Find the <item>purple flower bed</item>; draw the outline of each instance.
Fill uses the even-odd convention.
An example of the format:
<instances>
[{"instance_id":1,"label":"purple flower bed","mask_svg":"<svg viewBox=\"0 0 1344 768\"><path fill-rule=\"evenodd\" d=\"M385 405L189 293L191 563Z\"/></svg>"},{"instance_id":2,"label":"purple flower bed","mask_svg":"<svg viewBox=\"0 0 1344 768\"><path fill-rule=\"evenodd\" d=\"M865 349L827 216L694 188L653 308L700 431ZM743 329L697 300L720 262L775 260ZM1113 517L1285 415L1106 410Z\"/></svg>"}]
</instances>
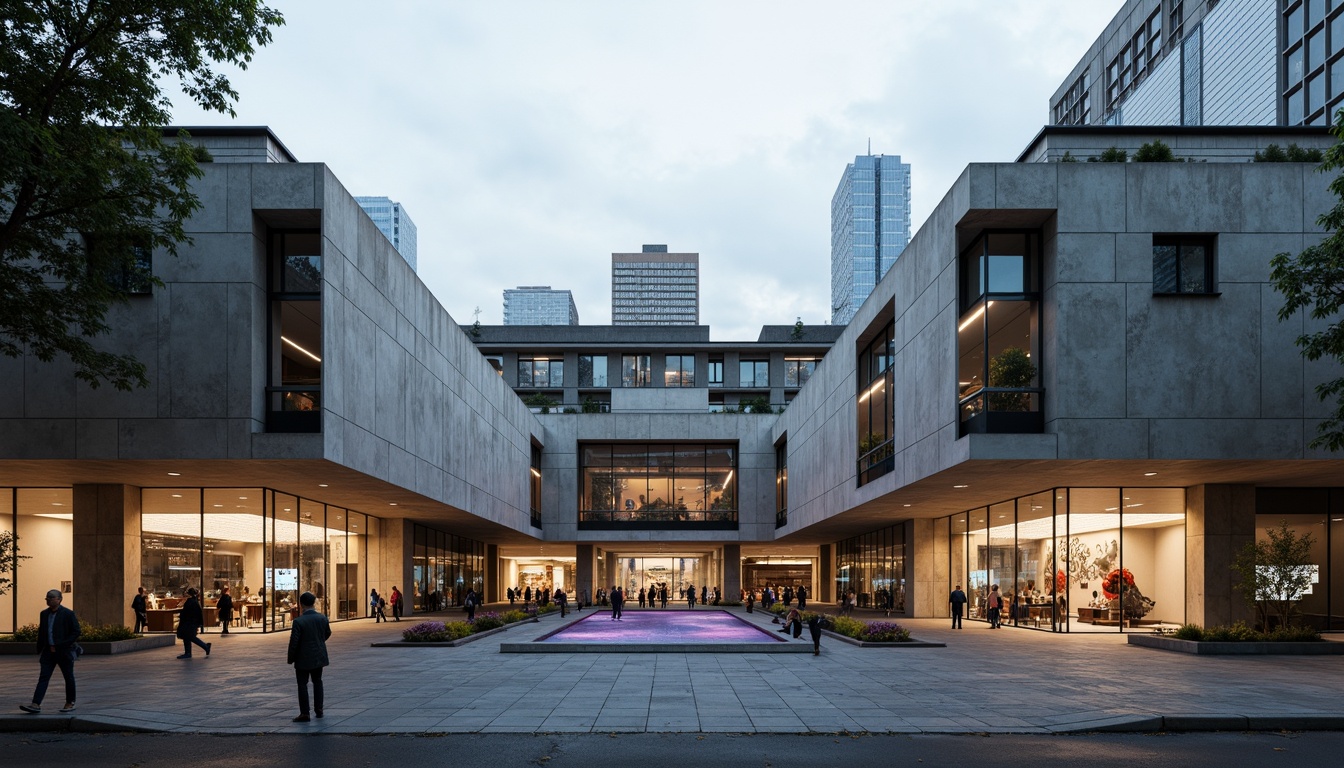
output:
<instances>
[{"instance_id":1,"label":"purple flower bed","mask_svg":"<svg viewBox=\"0 0 1344 768\"><path fill-rule=\"evenodd\" d=\"M858 639L867 642L907 642L911 639L909 631L898 624L890 622L875 621L868 623L865 629L860 634Z\"/></svg>"}]
</instances>

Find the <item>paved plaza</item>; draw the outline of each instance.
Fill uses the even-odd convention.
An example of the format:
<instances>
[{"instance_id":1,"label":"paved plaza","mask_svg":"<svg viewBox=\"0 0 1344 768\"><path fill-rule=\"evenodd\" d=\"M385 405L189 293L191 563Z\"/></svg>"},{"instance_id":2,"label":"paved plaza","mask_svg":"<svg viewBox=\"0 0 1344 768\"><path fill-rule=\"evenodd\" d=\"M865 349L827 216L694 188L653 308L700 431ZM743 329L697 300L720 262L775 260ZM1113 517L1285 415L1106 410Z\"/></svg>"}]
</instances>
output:
<instances>
[{"instance_id":1,"label":"paved plaza","mask_svg":"<svg viewBox=\"0 0 1344 768\"><path fill-rule=\"evenodd\" d=\"M109 657L86 656L77 663L79 706L74 716L56 714L63 698L58 672L39 715L24 715L16 707L30 699L38 668L35 656L0 656L0 729L136 729L203 733L706 732L1042 733L1099 730L1251 730L1319 728L1344 729L1344 660L1337 656L1204 657L1130 647L1119 634L1061 635L968 622L964 630L952 631L942 619L903 620L919 640L947 643L945 648L860 648L826 637L821 654L563 654L534 656L499 653L500 643L530 640L591 612L587 609L562 620L554 614L457 648L372 648L370 643L396 639L408 623L333 623L324 720L292 724L297 709L293 669L284 663L288 634L212 636L213 654L182 662L178 646ZM768 627L771 616L732 608L738 615Z\"/></svg>"}]
</instances>

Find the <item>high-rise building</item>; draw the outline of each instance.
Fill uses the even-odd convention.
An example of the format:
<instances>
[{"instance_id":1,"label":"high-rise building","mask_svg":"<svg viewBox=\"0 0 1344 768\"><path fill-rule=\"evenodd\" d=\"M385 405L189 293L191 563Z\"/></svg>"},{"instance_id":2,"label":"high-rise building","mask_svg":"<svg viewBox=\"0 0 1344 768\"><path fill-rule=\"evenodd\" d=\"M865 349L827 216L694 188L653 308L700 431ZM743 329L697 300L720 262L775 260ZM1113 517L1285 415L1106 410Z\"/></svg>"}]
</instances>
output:
<instances>
[{"instance_id":1,"label":"high-rise building","mask_svg":"<svg viewBox=\"0 0 1344 768\"><path fill-rule=\"evenodd\" d=\"M1215 2L1172 0L1128 0L1051 97L1050 122L1057 125L1318 125L1330 123L1330 115L1344 104L1344 65L1338 55L1344 51L1344 4L1313 0L1223 0Z\"/></svg>"},{"instance_id":2,"label":"high-rise building","mask_svg":"<svg viewBox=\"0 0 1344 768\"><path fill-rule=\"evenodd\" d=\"M905 248L910 238L910 165L902 163L899 155L870 155L856 156L854 163L847 165L832 200L831 265L831 292L832 324L846 324Z\"/></svg>"},{"instance_id":3,"label":"high-rise building","mask_svg":"<svg viewBox=\"0 0 1344 768\"><path fill-rule=\"evenodd\" d=\"M612 253L612 325L699 325L699 253L669 253L665 244L645 244L640 253Z\"/></svg>"},{"instance_id":4,"label":"high-rise building","mask_svg":"<svg viewBox=\"0 0 1344 768\"><path fill-rule=\"evenodd\" d=\"M381 232L386 236L393 246L414 271L418 269L417 242L417 227L399 203L384 196L356 196L355 200L370 217Z\"/></svg>"},{"instance_id":5,"label":"high-rise building","mask_svg":"<svg viewBox=\"0 0 1344 768\"><path fill-rule=\"evenodd\" d=\"M579 325L578 311L571 291L554 289L549 286L520 286L515 289L504 289L503 294L503 325Z\"/></svg>"}]
</instances>

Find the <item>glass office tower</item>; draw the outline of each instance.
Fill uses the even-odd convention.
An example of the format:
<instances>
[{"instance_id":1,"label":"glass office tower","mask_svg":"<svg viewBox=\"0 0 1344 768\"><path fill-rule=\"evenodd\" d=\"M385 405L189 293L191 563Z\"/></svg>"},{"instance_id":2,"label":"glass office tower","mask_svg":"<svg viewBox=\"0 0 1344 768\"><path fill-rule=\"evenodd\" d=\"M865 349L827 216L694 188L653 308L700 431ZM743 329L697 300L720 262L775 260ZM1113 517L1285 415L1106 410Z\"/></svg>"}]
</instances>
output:
<instances>
[{"instance_id":1,"label":"glass office tower","mask_svg":"<svg viewBox=\"0 0 1344 768\"><path fill-rule=\"evenodd\" d=\"M872 155L856 156L854 163L847 165L832 200L831 324L846 325L883 276L904 250L910 239L910 165L901 162L900 155Z\"/></svg>"}]
</instances>

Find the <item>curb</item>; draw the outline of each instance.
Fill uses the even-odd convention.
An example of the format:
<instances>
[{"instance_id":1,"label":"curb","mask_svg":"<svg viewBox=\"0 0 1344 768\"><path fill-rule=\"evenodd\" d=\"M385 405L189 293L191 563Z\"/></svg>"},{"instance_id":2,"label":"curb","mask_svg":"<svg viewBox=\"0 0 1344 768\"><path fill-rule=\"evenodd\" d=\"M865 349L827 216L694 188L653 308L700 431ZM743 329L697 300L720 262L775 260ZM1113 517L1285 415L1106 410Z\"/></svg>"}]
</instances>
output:
<instances>
[{"instance_id":1,"label":"curb","mask_svg":"<svg viewBox=\"0 0 1344 768\"><path fill-rule=\"evenodd\" d=\"M1065 734L1099 732L1206 732L1229 731L1344 731L1344 715L1320 714L1277 715L1195 714L1169 714L1171 715L1123 716L1067 725L1050 726L1046 729L1053 733Z\"/></svg>"}]
</instances>

